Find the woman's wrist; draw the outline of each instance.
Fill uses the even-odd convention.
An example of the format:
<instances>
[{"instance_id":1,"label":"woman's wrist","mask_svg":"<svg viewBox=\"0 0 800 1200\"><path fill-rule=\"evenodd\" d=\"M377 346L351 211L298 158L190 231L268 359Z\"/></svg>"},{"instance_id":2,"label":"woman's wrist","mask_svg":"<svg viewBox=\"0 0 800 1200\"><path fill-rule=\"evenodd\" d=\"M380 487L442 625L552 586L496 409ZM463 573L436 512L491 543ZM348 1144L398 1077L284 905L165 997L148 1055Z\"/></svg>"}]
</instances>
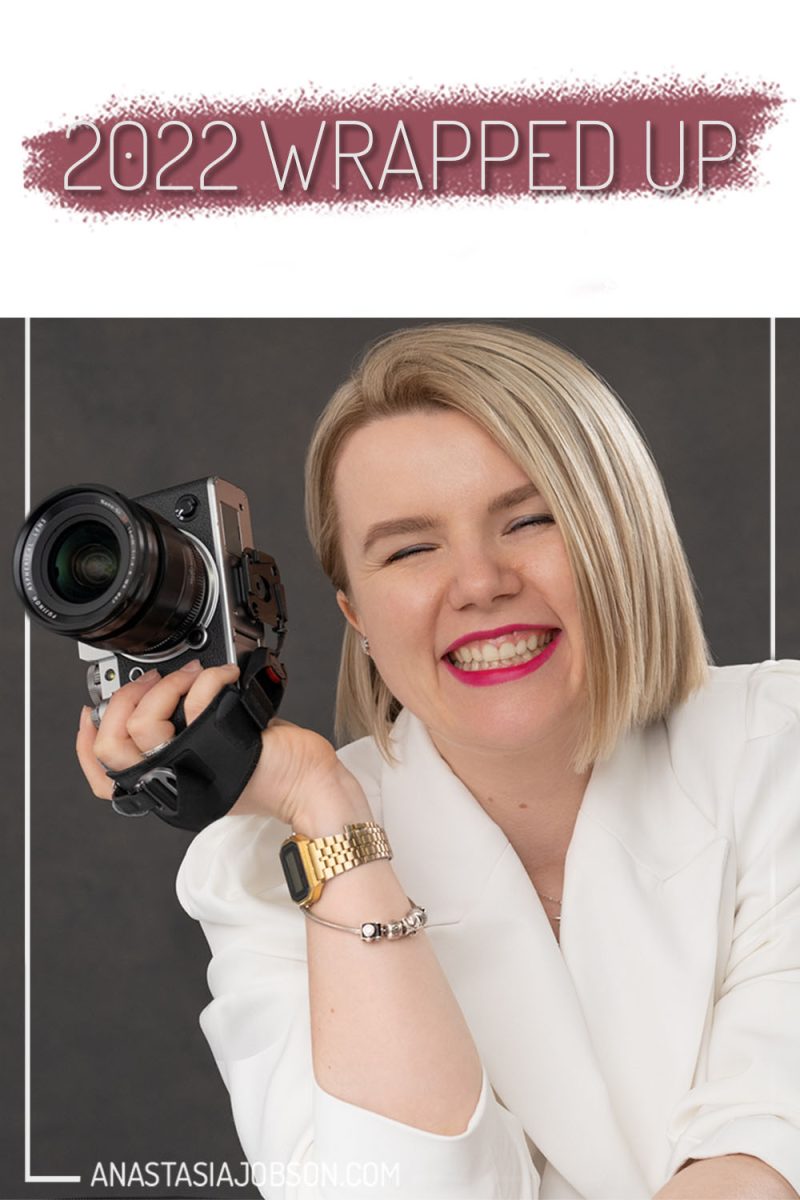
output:
<instances>
[{"instance_id":1,"label":"woman's wrist","mask_svg":"<svg viewBox=\"0 0 800 1200\"><path fill-rule=\"evenodd\" d=\"M338 762L336 768L324 782L310 789L296 810L292 822L293 831L310 838L324 837L342 832L344 825L374 820L374 816L362 787L356 777Z\"/></svg>"}]
</instances>

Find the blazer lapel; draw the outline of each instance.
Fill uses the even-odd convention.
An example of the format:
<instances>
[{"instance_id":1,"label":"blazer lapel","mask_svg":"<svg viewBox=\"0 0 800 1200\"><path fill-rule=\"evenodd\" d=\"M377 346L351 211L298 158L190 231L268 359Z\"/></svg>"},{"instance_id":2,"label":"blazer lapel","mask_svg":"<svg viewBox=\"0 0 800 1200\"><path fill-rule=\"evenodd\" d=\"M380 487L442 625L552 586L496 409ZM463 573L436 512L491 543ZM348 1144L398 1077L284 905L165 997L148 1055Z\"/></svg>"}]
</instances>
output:
<instances>
[{"instance_id":1,"label":"blazer lapel","mask_svg":"<svg viewBox=\"0 0 800 1200\"><path fill-rule=\"evenodd\" d=\"M668 1136L671 1110L691 1087L717 983L723 972L732 922L730 874L734 870L729 844L682 788L674 772L666 726L659 724L627 736L609 762L596 766L580 812L567 857L560 946L579 1000L603 1076L615 1099L620 1126L647 1173L650 1195L663 1183L671 1149Z\"/></svg>"},{"instance_id":2,"label":"blazer lapel","mask_svg":"<svg viewBox=\"0 0 800 1200\"><path fill-rule=\"evenodd\" d=\"M664 766L657 741L652 747L644 734L631 735L611 762L595 769L580 811L567 858L560 948L525 869L503 833L441 759L420 721L403 711L395 724L394 739L400 765L381 769L382 814L399 875L411 898L428 909L430 936L467 1019L493 1087L551 1165L582 1197L642 1200L660 1184L649 1152L654 1138L662 1140L668 1158L662 1097L690 1072L702 1032L697 998L711 995L714 965L707 948L715 945L720 872L726 858L714 831L673 784L665 787L657 774Z\"/></svg>"}]
</instances>

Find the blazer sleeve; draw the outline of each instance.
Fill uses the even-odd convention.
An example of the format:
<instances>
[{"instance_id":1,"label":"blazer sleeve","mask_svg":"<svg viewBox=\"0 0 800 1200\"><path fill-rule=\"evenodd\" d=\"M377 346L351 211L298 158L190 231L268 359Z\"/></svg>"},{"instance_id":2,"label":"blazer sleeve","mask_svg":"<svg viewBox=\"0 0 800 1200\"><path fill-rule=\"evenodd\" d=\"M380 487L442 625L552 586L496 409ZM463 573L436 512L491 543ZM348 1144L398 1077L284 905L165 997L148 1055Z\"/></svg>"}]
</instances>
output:
<instances>
[{"instance_id":1,"label":"blazer sleeve","mask_svg":"<svg viewBox=\"0 0 800 1200\"><path fill-rule=\"evenodd\" d=\"M539 1183L519 1121L496 1100L484 1071L481 1095L465 1132L455 1136L435 1135L334 1098L315 1083L312 1064L304 919L289 898L278 860L278 850L287 828L268 817L224 816L195 837L179 869L177 895L187 914L200 921L213 955L207 974L212 998L199 1020L230 1097L235 1126L257 1187L270 1200L330 1200L385 1197L407 1200L537 1200Z\"/></svg>"},{"instance_id":2,"label":"blazer sleeve","mask_svg":"<svg viewBox=\"0 0 800 1200\"><path fill-rule=\"evenodd\" d=\"M675 1144L670 1163L670 1176L687 1160L741 1153L763 1159L800 1192L800 663L789 661L760 665L748 678L744 716L744 743L735 785L732 838L737 866L733 935L725 976L716 996L710 1034L695 1084L674 1113L671 1133Z\"/></svg>"}]
</instances>

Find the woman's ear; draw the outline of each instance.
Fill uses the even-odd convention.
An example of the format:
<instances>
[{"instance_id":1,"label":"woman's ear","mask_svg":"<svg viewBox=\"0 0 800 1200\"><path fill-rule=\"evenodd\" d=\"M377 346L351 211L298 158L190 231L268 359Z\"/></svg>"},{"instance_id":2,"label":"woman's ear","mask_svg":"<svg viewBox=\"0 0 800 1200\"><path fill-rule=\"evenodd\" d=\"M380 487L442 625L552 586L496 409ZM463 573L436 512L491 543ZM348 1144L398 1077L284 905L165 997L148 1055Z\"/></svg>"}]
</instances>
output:
<instances>
[{"instance_id":1,"label":"woman's ear","mask_svg":"<svg viewBox=\"0 0 800 1200\"><path fill-rule=\"evenodd\" d=\"M348 622L356 631L360 636L364 636L364 632L361 627L359 618L356 612L351 605L345 593L340 588L336 594L337 604Z\"/></svg>"}]
</instances>

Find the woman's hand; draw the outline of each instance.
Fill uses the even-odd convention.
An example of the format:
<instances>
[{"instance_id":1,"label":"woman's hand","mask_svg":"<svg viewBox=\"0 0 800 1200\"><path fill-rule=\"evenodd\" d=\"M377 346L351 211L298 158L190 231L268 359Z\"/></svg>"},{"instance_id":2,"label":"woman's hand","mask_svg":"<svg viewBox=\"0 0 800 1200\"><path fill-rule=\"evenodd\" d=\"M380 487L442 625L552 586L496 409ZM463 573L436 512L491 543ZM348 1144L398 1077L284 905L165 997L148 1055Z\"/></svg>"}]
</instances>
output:
<instances>
[{"instance_id":1,"label":"woman's hand","mask_svg":"<svg viewBox=\"0 0 800 1200\"><path fill-rule=\"evenodd\" d=\"M110 699L98 729L92 724L89 707L83 709L76 746L78 760L95 796L110 800L114 786L105 769L119 771L141 762L145 752L176 736L171 718L182 697L187 725L191 723L225 686L236 681L240 669L232 664L204 669L196 662L162 677L155 670L120 688ZM275 717L262 735L262 752L254 772L231 812L270 815L302 832L317 827L323 813L354 820L371 820L368 804L357 781L340 763L331 744L319 734Z\"/></svg>"}]
</instances>

